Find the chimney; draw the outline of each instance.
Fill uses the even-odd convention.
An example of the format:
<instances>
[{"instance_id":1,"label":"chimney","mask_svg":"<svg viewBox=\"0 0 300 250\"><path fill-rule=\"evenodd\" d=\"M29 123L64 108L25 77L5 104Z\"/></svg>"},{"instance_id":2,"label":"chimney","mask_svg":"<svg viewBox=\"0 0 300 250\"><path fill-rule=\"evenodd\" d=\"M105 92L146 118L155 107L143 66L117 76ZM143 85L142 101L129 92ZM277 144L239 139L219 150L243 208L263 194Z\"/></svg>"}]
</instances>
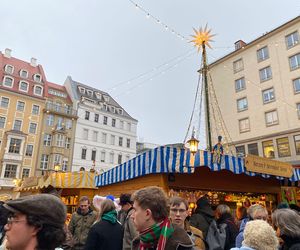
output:
<instances>
[{"instance_id":1,"label":"chimney","mask_svg":"<svg viewBox=\"0 0 300 250\"><path fill-rule=\"evenodd\" d=\"M247 45L246 44L244 41L240 40L239 40L233 44L235 44L235 50L241 49L242 48Z\"/></svg>"},{"instance_id":2,"label":"chimney","mask_svg":"<svg viewBox=\"0 0 300 250\"><path fill-rule=\"evenodd\" d=\"M31 58L30 65L34 67L38 66L37 65L37 59L35 58Z\"/></svg>"},{"instance_id":3,"label":"chimney","mask_svg":"<svg viewBox=\"0 0 300 250\"><path fill-rule=\"evenodd\" d=\"M11 58L11 52L12 50L8 48L5 49L4 57L9 58Z\"/></svg>"}]
</instances>

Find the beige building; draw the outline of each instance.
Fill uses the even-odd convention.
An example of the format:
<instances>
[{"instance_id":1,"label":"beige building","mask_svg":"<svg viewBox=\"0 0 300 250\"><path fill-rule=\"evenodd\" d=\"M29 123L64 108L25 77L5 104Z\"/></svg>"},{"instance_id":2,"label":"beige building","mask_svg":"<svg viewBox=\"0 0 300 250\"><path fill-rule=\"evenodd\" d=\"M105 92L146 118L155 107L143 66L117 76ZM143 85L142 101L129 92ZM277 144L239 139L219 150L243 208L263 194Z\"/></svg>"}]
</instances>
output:
<instances>
[{"instance_id":1,"label":"beige building","mask_svg":"<svg viewBox=\"0 0 300 250\"><path fill-rule=\"evenodd\" d=\"M215 91L217 101L230 138L227 136L228 143L235 146L237 153L244 154L248 153L289 162L295 165L300 165L300 43L300 15L294 19L269 32L247 44L242 41L236 43L235 51L217 60L209 65L209 71ZM221 127L220 123L216 124L212 118L212 129ZM218 129L213 129L212 139L217 138Z\"/></svg>"}]
</instances>

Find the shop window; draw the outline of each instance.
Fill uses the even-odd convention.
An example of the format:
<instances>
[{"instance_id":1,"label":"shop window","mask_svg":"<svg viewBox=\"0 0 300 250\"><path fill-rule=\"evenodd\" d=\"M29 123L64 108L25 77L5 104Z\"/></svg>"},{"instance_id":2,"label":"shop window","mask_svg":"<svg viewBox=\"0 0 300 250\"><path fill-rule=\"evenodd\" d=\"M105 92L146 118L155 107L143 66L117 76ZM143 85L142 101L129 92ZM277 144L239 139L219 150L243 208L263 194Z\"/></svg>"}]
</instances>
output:
<instances>
[{"instance_id":1,"label":"shop window","mask_svg":"<svg viewBox=\"0 0 300 250\"><path fill-rule=\"evenodd\" d=\"M234 73L236 73L243 70L244 68L243 61L244 60L241 59L237 60L233 62L233 69Z\"/></svg>"},{"instance_id":2,"label":"shop window","mask_svg":"<svg viewBox=\"0 0 300 250\"><path fill-rule=\"evenodd\" d=\"M262 69L259 70L260 81L262 81L260 82L266 81L272 78L272 74L271 67L269 66L267 67L266 67Z\"/></svg>"},{"instance_id":3,"label":"shop window","mask_svg":"<svg viewBox=\"0 0 300 250\"><path fill-rule=\"evenodd\" d=\"M300 135L295 135L294 138L295 146L296 154L299 155L300 155Z\"/></svg>"},{"instance_id":4,"label":"shop window","mask_svg":"<svg viewBox=\"0 0 300 250\"><path fill-rule=\"evenodd\" d=\"M293 47L299 43L299 33L296 31L290 34L285 37L287 49L291 48L292 47Z\"/></svg>"},{"instance_id":5,"label":"shop window","mask_svg":"<svg viewBox=\"0 0 300 250\"><path fill-rule=\"evenodd\" d=\"M239 146L236 146L236 155L239 157L244 157L246 153L245 150L245 146L243 145Z\"/></svg>"},{"instance_id":6,"label":"shop window","mask_svg":"<svg viewBox=\"0 0 300 250\"><path fill-rule=\"evenodd\" d=\"M274 158L275 156L274 149L273 140L270 140L262 142L263 151L264 157L269 158Z\"/></svg>"},{"instance_id":7,"label":"shop window","mask_svg":"<svg viewBox=\"0 0 300 250\"><path fill-rule=\"evenodd\" d=\"M289 141L288 137L284 137L286 138L280 138L275 141L277 141L277 145L278 155L280 157L286 157L291 156L290 150Z\"/></svg>"},{"instance_id":8,"label":"shop window","mask_svg":"<svg viewBox=\"0 0 300 250\"><path fill-rule=\"evenodd\" d=\"M256 143L251 143L253 144L248 144L248 154L257 155L259 155L258 146L258 144Z\"/></svg>"},{"instance_id":9,"label":"shop window","mask_svg":"<svg viewBox=\"0 0 300 250\"><path fill-rule=\"evenodd\" d=\"M262 48L258 50L257 51L257 58L258 62L264 61L265 60L269 58L269 54L268 47L266 46Z\"/></svg>"},{"instance_id":10,"label":"shop window","mask_svg":"<svg viewBox=\"0 0 300 250\"><path fill-rule=\"evenodd\" d=\"M4 177L5 178L16 178L17 176L17 170L18 166L14 164L6 164L5 168Z\"/></svg>"}]
</instances>

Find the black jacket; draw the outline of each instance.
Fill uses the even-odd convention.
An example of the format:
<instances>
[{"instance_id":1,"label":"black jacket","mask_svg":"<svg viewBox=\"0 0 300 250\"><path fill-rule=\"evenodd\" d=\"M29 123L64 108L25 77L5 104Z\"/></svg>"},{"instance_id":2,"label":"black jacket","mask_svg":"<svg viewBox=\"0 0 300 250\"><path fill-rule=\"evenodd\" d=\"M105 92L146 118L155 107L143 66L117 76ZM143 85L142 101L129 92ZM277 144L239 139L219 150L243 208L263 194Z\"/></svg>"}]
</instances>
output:
<instances>
[{"instance_id":1,"label":"black jacket","mask_svg":"<svg viewBox=\"0 0 300 250\"><path fill-rule=\"evenodd\" d=\"M114 224L104 220L103 220L93 225L89 232L85 247L85 250L122 250L122 248L123 232L122 227L118 222Z\"/></svg>"},{"instance_id":2,"label":"black jacket","mask_svg":"<svg viewBox=\"0 0 300 250\"><path fill-rule=\"evenodd\" d=\"M226 229L225 227L226 233L226 238L224 250L230 250L230 249L235 247L235 240L238 234L238 227L237 227L231 214L227 213L229 214L223 214L217 221L217 225L224 224L222 223L226 224Z\"/></svg>"},{"instance_id":3,"label":"black jacket","mask_svg":"<svg viewBox=\"0 0 300 250\"><path fill-rule=\"evenodd\" d=\"M280 237L283 239L284 243L281 249L284 250L300 250L300 238L291 238L287 236L283 235Z\"/></svg>"},{"instance_id":4,"label":"black jacket","mask_svg":"<svg viewBox=\"0 0 300 250\"><path fill-rule=\"evenodd\" d=\"M204 239L206 237L208 230L210 224L214 218L214 213L208 203L201 206L197 207L194 214L191 216L190 221L189 221L192 226L197 228L202 231Z\"/></svg>"}]
</instances>

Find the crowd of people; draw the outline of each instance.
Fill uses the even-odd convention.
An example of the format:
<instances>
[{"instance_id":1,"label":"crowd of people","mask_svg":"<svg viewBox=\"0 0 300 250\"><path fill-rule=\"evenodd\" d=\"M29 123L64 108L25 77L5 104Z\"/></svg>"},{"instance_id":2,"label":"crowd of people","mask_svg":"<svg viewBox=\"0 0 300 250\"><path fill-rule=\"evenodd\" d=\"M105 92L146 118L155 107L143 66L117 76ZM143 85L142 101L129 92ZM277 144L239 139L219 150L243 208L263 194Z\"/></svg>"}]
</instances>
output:
<instances>
[{"instance_id":1,"label":"crowd of people","mask_svg":"<svg viewBox=\"0 0 300 250\"><path fill-rule=\"evenodd\" d=\"M271 214L260 204L246 204L236 210L236 216L233 216L229 206L222 204L212 208L206 195L197 200L197 206L193 214L190 213L188 201L180 197L173 197L169 199L160 187L147 187L130 194L122 194L117 205L113 196L109 196L94 206L97 211L93 210L89 198L85 196L80 198L78 209L74 212L68 225L66 223L66 207L58 196L50 194L41 194L23 197L0 204L0 230L1 250L71 250L200 250L289 250L300 250L300 218L299 209L296 205L292 209L288 207L275 209Z\"/></svg>"}]
</instances>

